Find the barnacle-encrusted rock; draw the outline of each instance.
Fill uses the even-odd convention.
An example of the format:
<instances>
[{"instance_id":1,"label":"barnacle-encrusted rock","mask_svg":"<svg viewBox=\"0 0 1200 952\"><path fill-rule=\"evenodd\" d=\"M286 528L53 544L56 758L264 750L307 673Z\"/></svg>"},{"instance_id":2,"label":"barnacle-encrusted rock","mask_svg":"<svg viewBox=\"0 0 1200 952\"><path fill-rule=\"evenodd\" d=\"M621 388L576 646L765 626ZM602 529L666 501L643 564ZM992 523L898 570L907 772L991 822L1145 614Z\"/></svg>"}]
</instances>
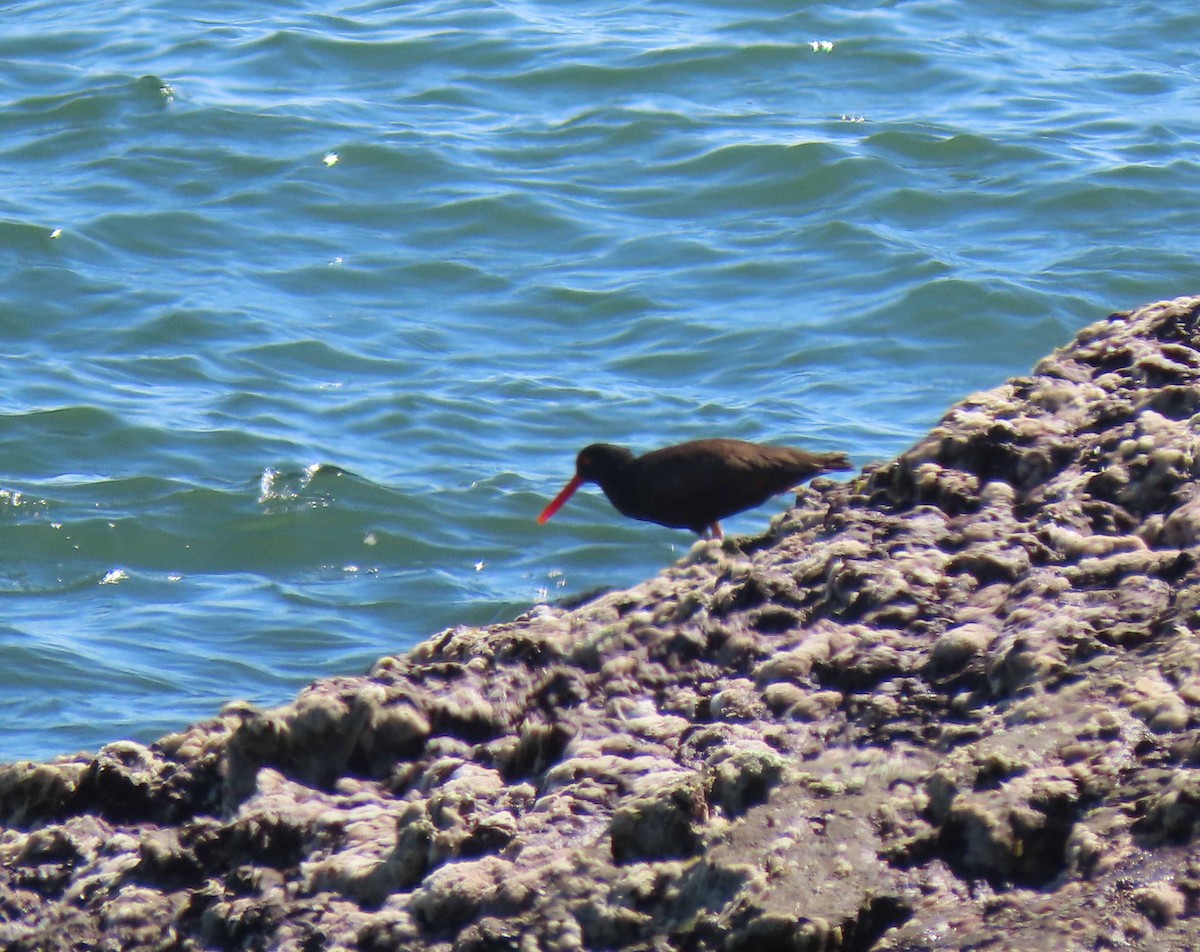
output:
<instances>
[{"instance_id":1,"label":"barnacle-encrusted rock","mask_svg":"<svg viewBox=\"0 0 1200 952\"><path fill-rule=\"evenodd\" d=\"M762 538L698 545L689 558L642 585L569 610L540 606L510 625L446 630L403 657L381 659L366 677L318 681L277 711L231 703L218 718L152 744L113 743L93 755L0 767L0 945L5 948L483 950L669 949L718 950L1183 949L1200 948L1200 637L1200 297L1110 316L1023 377L962 401L914 448L842 485L817 479Z\"/></svg>"}]
</instances>

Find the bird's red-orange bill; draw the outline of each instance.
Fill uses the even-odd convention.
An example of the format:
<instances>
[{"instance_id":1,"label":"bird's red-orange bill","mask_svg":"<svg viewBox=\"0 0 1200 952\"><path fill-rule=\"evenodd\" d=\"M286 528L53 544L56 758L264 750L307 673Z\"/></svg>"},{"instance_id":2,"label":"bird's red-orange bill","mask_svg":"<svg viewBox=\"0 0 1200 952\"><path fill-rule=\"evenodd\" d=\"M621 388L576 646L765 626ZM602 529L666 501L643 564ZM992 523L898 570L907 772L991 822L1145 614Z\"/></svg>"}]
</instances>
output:
<instances>
[{"instance_id":1,"label":"bird's red-orange bill","mask_svg":"<svg viewBox=\"0 0 1200 952\"><path fill-rule=\"evenodd\" d=\"M580 476L576 474L559 493L544 509L537 519L538 524L543 524L551 518L567 501L583 482Z\"/></svg>"}]
</instances>

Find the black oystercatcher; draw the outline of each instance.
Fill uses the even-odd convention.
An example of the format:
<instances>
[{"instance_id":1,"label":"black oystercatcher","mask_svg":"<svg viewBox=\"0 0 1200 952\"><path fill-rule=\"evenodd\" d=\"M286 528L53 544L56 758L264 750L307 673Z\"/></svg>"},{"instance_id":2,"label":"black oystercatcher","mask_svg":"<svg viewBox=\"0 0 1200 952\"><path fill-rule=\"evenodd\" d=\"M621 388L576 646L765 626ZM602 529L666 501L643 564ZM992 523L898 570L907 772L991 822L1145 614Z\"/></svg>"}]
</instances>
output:
<instances>
[{"instance_id":1,"label":"black oystercatcher","mask_svg":"<svg viewBox=\"0 0 1200 952\"><path fill-rule=\"evenodd\" d=\"M539 525L549 520L584 482L596 482L616 509L626 516L675 528L685 528L718 539L724 538L719 520L753 507L819 473L853 468L844 453L817 454L797 449L756 444L734 439L715 438L692 441L653 451L636 458L626 447L600 443L587 446L577 455L575 475L538 517Z\"/></svg>"}]
</instances>

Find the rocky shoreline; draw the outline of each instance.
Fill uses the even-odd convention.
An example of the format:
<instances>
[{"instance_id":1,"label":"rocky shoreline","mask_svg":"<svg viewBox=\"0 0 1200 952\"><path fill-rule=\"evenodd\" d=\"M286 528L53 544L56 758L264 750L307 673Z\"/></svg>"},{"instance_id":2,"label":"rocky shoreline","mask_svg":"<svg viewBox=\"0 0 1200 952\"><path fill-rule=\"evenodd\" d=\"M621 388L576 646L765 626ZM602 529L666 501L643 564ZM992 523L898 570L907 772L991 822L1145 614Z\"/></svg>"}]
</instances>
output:
<instances>
[{"instance_id":1,"label":"rocky shoreline","mask_svg":"<svg viewBox=\"0 0 1200 952\"><path fill-rule=\"evenodd\" d=\"M764 537L698 545L686 561L633 588L570 610L542 607L510 625L444 631L405 656L381 659L366 677L321 680L275 711L232 704L217 718L146 746L122 741L89 756L0 766L0 946L10 950L325 949L547 952L551 950L1063 950L1200 948L1200 672L1200 297L1160 303L1096 323L1026 376L963 400L912 450L843 484L818 479Z\"/></svg>"}]
</instances>

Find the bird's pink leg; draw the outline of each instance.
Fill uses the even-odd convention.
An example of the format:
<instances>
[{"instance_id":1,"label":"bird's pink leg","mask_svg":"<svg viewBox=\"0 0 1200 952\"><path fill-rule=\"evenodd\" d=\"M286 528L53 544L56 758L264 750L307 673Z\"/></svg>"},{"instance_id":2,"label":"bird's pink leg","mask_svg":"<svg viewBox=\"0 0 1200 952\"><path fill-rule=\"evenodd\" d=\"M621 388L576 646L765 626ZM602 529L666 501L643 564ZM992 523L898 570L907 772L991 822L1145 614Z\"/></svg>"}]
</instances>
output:
<instances>
[{"instance_id":1,"label":"bird's pink leg","mask_svg":"<svg viewBox=\"0 0 1200 952\"><path fill-rule=\"evenodd\" d=\"M723 531L718 521L714 521L708 528L710 535L709 537L716 540L723 540L724 536Z\"/></svg>"}]
</instances>

